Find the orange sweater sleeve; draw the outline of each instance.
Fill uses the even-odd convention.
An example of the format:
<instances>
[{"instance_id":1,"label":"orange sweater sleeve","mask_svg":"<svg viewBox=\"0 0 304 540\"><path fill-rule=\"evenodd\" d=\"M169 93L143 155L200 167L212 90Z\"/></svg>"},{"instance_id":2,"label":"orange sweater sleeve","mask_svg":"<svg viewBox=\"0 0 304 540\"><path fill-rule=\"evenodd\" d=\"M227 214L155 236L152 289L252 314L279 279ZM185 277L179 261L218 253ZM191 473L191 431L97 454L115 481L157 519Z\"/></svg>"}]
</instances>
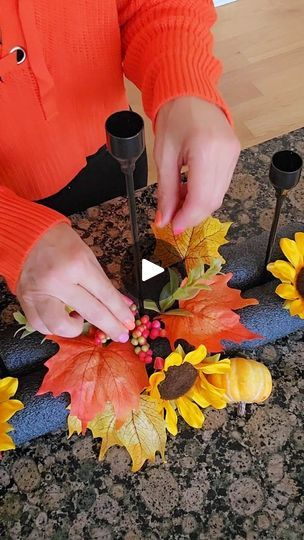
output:
<instances>
[{"instance_id":1,"label":"orange sweater sleeve","mask_svg":"<svg viewBox=\"0 0 304 540\"><path fill-rule=\"evenodd\" d=\"M231 118L226 106L216 87L217 82L221 73L221 66L218 60L214 58L212 51L213 39L210 30L216 19L216 14L212 0L117 0L119 19L121 29L124 70L127 77L135 83L142 92L144 109L154 123L158 111L163 104L174 98L188 95L200 97L219 106L225 113L231 123Z\"/></svg>"},{"instance_id":2,"label":"orange sweater sleeve","mask_svg":"<svg viewBox=\"0 0 304 540\"><path fill-rule=\"evenodd\" d=\"M65 222L70 223L66 217L54 211L36 203L21 198L5 187L0 185L0 274L5 278L10 289L14 293L23 264L30 250L43 234L52 226L58 223Z\"/></svg>"}]
</instances>

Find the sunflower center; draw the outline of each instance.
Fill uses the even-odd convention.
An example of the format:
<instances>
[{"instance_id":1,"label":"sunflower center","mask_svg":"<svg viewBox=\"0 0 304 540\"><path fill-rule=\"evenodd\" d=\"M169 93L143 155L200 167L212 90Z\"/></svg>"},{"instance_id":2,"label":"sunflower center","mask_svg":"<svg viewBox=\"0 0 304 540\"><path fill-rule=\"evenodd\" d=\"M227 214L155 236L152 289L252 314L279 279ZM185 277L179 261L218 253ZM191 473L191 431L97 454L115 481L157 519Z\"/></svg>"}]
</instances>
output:
<instances>
[{"instance_id":1,"label":"sunflower center","mask_svg":"<svg viewBox=\"0 0 304 540\"><path fill-rule=\"evenodd\" d=\"M173 400L178 398L186 394L191 388L195 382L197 375L197 371L190 363L186 362L178 366L173 366L169 367L167 372L165 380L160 383L158 387L160 394L161 398L167 400Z\"/></svg>"},{"instance_id":2,"label":"sunflower center","mask_svg":"<svg viewBox=\"0 0 304 540\"><path fill-rule=\"evenodd\" d=\"M300 295L304 298L304 266L300 271L297 277L296 286L297 289Z\"/></svg>"}]
</instances>

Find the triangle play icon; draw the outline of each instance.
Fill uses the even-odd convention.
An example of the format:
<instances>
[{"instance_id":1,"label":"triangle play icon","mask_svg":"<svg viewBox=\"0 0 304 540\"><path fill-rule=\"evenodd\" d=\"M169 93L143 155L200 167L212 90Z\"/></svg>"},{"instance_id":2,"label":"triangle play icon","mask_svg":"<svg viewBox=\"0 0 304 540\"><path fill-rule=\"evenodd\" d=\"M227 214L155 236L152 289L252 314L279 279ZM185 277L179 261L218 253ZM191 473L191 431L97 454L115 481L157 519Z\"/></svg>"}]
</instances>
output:
<instances>
[{"instance_id":1,"label":"triangle play icon","mask_svg":"<svg viewBox=\"0 0 304 540\"><path fill-rule=\"evenodd\" d=\"M142 259L142 281L146 281L164 272L164 268L149 261L145 259Z\"/></svg>"}]
</instances>

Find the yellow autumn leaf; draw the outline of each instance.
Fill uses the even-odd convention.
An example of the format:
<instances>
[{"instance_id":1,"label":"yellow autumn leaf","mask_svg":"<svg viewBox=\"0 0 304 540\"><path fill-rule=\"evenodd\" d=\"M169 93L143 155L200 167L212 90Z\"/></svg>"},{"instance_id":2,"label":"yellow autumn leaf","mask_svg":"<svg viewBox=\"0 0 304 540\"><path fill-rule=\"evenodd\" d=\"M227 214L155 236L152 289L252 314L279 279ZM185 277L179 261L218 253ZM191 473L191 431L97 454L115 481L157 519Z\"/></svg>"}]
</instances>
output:
<instances>
[{"instance_id":1,"label":"yellow autumn leaf","mask_svg":"<svg viewBox=\"0 0 304 540\"><path fill-rule=\"evenodd\" d=\"M74 433L78 433L76 434L79 435L82 433L82 423L80 419L76 416L69 414L68 419L67 417L68 431L68 438L70 438Z\"/></svg>"},{"instance_id":2,"label":"yellow autumn leaf","mask_svg":"<svg viewBox=\"0 0 304 540\"><path fill-rule=\"evenodd\" d=\"M164 461L165 459L166 431L163 415L160 411L158 402L152 399L148 396L141 396L140 407L138 411L132 413L130 417L120 429L118 433L119 440L129 453L132 459L132 471L135 472L140 469L147 459L155 463L155 453L159 451Z\"/></svg>"},{"instance_id":3,"label":"yellow autumn leaf","mask_svg":"<svg viewBox=\"0 0 304 540\"><path fill-rule=\"evenodd\" d=\"M163 266L168 267L182 260L185 262L187 273L192 269L202 263L210 265L213 259L220 259L223 264L225 262L224 258L219 254L219 248L228 242L225 237L231 225L231 222L221 223L217 218L209 217L197 226L192 228L186 229L182 234L175 236L170 224L163 228L158 228L152 223L152 228L157 241L156 246L155 255L161 262Z\"/></svg>"},{"instance_id":4,"label":"yellow autumn leaf","mask_svg":"<svg viewBox=\"0 0 304 540\"><path fill-rule=\"evenodd\" d=\"M103 459L108 449L115 445L121 446L126 448L132 459L132 471L137 472L148 459L154 462L156 452L159 452L164 460L165 447L166 443L166 433L165 424L161 407L157 401L146 395L141 395L140 400L140 405L138 410L131 412L122 427L118 430L115 429L115 416L112 404L107 403L103 413L96 415L94 419L88 423L88 427L91 431L94 438L98 437L102 438L102 442L100 450L99 459ZM77 417L69 415L68 419L69 437L76 431L79 435L82 430L81 422Z\"/></svg>"},{"instance_id":5,"label":"yellow autumn leaf","mask_svg":"<svg viewBox=\"0 0 304 540\"><path fill-rule=\"evenodd\" d=\"M94 438L98 437L102 438L102 442L99 455L99 460L103 459L106 453L109 448L115 445L122 446L122 444L117 434L118 433L115 427L116 419L114 411L112 404L108 401L102 414L97 414L93 420L88 423L88 427L91 431Z\"/></svg>"}]
</instances>

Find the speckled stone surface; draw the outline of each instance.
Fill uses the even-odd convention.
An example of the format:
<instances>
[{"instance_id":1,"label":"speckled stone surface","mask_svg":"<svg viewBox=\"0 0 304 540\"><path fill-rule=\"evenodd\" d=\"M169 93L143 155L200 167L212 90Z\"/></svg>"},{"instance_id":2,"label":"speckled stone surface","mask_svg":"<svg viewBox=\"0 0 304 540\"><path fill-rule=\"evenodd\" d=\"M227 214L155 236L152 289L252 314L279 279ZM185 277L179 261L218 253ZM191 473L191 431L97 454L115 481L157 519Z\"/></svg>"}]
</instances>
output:
<instances>
[{"instance_id":1,"label":"speckled stone surface","mask_svg":"<svg viewBox=\"0 0 304 540\"><path fill-rule=\"evenodd\" d=\"M167 442L167 464L147 465L140 473L131 474L128 454L123 450L115 447L110 450L104 462L97 462L98 443L89 437L68 439L63 431L35 440L4 456L0 464L0 538L37 540L120 539L128 540L149 539L253 540L262 539L298 540L304 537L303 461L304 439L302 419L304 383L302 379L304 358L303 331L249 353L267 364L273 374L274 390L270 400L265 405L249 407L244 418L237 417L234 406L222 411L206 410L205 430L193 430L180 423L181 433ZM280 138L243 151L232 184L222 209L218 214L220 218L234 221L230 236L233 241L240 241L262 232L270 226L274 201L267 179L270 158L277 149L292 148L304 156L304 130L299 130ZM118 199L114 202L73 217L73 224L94 251L116 284L120 285L120 261L130 242L126 200ZM143 239L150 237L149 222L154 218L155 200L155 187L150 187L138 195L141 234ZM283 225L291 221L303 223L304 184L303 180L285 206L281 221ZM12 323L12 314L18 305L2 288L1 313L1 327Z\"/></svg>"}]
</instances>

